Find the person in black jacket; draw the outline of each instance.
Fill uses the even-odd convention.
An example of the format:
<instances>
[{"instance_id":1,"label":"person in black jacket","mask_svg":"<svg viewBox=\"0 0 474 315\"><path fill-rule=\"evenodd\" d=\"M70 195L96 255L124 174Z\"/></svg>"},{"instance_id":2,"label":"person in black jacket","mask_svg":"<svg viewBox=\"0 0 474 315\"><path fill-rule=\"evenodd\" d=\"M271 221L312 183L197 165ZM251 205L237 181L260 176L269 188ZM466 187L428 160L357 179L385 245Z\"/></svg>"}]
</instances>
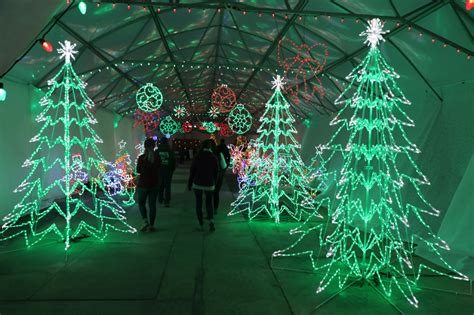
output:
<instances>
[{"instance_id":1,"label":"person in black jacket","mask_svg":"<svg viewBox=\"0 0 474 315\"><path fill-rule=\"evenodd\" d=\"M160 181L159 188L158 201L160 204L164 202L166 208L170 206L171 190L171 182L173 173L175 169L176 160L175 159L175 154L170 148L167 138L161 138L157 150L161 160L160 175Z\"/></svg>"},{"instance_id":2,"label":"person in black jacket","mask_svg":"<svg viewBox=\"0 0 474 315\"><path fill-rule=\"evenodd\" d=\"M221 187L222 187L224 175L228 165L226 161L224 153L221 150L220 145L218 148L216 145L214 141L212 141L211 144L211 148L214 154L218 161L218 175L216 181L214 192L213 200L214 208L214 215L217 214L217 210L218 210L220 198L219 197Z\"/></svg>"},{"instance_id":3,"label":"person in black jacket","mask_svg":"<svg viewBox=\"0 0 474 315\"><path fill-rule=\"evenodd\" d=\"M220 141L220 144L218 145L218 149L223 155L225 159L225 161L228 167L230 165L231 159L230 151L229 150L225 143L225 139L222 138Z\"/></svg>"},{"instance_id":4,"label":"person in black jacket","mask_svg":"<svg viewBox=\"0 0 474 315\"><path fill-rule=\"evenodd\" d=\"M213 219L213 196L218 174L218 163L217 159L211 150L211 140L203 140L201 151L197 155L194 160L191 167L188 183L188 188L189 190L193 189L195 194L196 202L196 213L202 231L203 223L203 216L202 209L203 193L205 194L207 215L210 222L209 227L210 231L214 231L215 227Z\"/></svg>"},{"instance_id":5,"label":"person in black jacket","mask_svg":"<svg viewBox=\"0 0 474 315\"><path fill-rule=\"evenodd\" d=\"M139 209L143 219L143 226L141 227L141 231L155 231L154 224L156 213L156 204L158 192L159 180L160 158L158 154L154 150L155 146L155 142L152 138L145 139L144 146L145 150L143 154L139 156L136 169L139 175L138 178L137 188L138 202ZM149 214L149 220L147 215L146 202L148 198Z\"/></svg>"}]
</instances>

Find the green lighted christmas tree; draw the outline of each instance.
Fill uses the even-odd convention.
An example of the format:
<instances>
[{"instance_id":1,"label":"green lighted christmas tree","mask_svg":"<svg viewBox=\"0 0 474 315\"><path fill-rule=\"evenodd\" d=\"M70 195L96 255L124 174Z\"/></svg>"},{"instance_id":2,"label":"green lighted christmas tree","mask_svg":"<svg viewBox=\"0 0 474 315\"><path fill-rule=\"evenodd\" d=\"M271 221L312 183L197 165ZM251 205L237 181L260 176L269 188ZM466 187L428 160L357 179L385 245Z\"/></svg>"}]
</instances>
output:
<instances>
[{"instance_id":1,"label":"green lighted christmas tree","mask_svg":"<svg viewBox=\"0 0 474 315\"><path fill-rule=\"evenodd\" d=\"M267 213L276 223L280 222L281 215L285 213L295 220L301 220L304 214L312 212L312 199L306 188L307 184L304 174L305 167L298 152L300 146L294 136L297 132L293 124L295 120L289 111L290 105L284 97L281 91L283 84L281 77L277 76L273 83L274 93L266 104L265 112L260 119L261 124L257 132L259 136L255 146L256 151L252 158L252 162L246 173L246 181L241 183L239 195L232 205L233 208L229 215L238 213L247 212L250 219L260 214Z\"/></svg>"},{"instance_id":2,"label":"green lighted christmas tree","mask_svg":"<svg viewBox=\"0 0 474 315\"><path fill-rule=\"evenodd\" d=\"M314 226L308 221L291 233L300 235L298 240L288 248L275 252L273 256L285 256L308 255L315 270L324 271L317 292L324 290L329 284L335 283L342 289L357 280L381 287L385 295L390 296L395 288L415 307L419 304L412 289L424 272L467 280L465 276L454 270L442 256L442 251L449 250L448 245L433 233L426 221L426 216L436 216L440 213L422 195L421 186L430 184L411 156L420 152L416 145L410 142L405 132L405 127L413 127L414 123L403 110L403 106L410 104L395 82L398 76L382 56L377 44L383 40L383 25L378 18L369 22L367 30L361 34L370 46L370 51L360 64L346 78L351 82L335 102L343 107L330 124L339 126L328 144L317 147L317 154L319 163L317 172L322 179L321 190L325 189L325 182L334 177L334 191L328 191L317 198L316 213L323 207L328 209L328 223ZM438 259L436 263L439 267L425 264L414 255L417 244L432 251ZM329 162L340 157L343 166L337 170L331 169ZM403 192L413 188L417 200L405 200ZM401 165L408 165L411 173L401 172ZM346 144L337 143L346 133L348 133ZM306 247L314 246L313 250Z\"/></svg>"},{"instance_id":3,"label":"green lighted christmas tree","mask_svg":"<svg viewBox=\"0 0 474 315\"><path fill-rule=\"evenodd\" d=\"M49 234L56 234L65 244L65 250L69 248L72 240L86 233L100 239L105 238L110 229L126 232L136 232L135 228L126 223L125 211L109 194L101 181L96 179L100 173L100 166L104 160L96 144L102 142L92 127L97 121L88 110L93 107L93 103L85 91L85 84L72 69L71 60L76 52L69 41L65 41L58 50L60 57L65 59L65 63L58 73L48 82L49 90L40 102L43 109L36 119L41 125L40 132L29 141L38 144L30 157L24 162L23 167L31 167L30 172L15 191L24 194L20 202L14 207L13 211L4 218L1 233L1 241L18 236L23 236L28 247L34 245ZM41 203L45 200L55 198L51 202Z\"/></svg>"}]
</instances>

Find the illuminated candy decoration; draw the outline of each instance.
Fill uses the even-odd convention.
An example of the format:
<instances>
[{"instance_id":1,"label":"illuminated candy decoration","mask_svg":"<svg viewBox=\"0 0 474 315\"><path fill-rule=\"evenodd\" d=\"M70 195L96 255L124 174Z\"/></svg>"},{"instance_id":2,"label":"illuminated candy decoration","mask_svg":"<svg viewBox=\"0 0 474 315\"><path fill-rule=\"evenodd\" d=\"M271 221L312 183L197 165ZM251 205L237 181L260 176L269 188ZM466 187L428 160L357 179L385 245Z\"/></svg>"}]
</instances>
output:
<instances>
[{"instance_id":1,"label":"illuminated candy decoration","mask_svg":"<svg viewBox=\"0 0 474 315\"><path fill-rule=\"evenodd\" d=\"M137 109L134 114L134 121L133 128L136 128L138 126L143 125L144 131L147 136L151 135L158 127L160 123L160 115L159 111L153 112L145 112L139 109Z\"/></svg>"},{"instance_id":2,"label":"illuminated candy decoration","mask_svg":"<svg viewBox=\"0 0 474 315\"><path fill-rule=\"evenodd\" d=\"M158 110L161 106L163 102L163 96L161 92L157 87L150 83L147 83L138 90L136 94L136 102L138 106L142 111L149 112L153 112Z\"/></svg>"},{"instance_id":3,"label":"illuminated candy decoration","mask_svg":"<svg viewBox=\"0 0 474 315\"><path fill-rule=\"evenodd\" d=\"M240 177L244 179L240 184L240 189L238 197L232 204L232 209L229 215L245 213L250 220L259 215L267 215L276 223L280 223L281 215L286 214L288 218L299 221L313 213L312 196L306 188L307 182L303 175L306 168L299 154L300 145L294 136L297 132L294 125L295 121L290 111L290 105L281 92L283 85L282 78L278 75L273 82L274 93L265 105L265 111L260 118L260 125L257 131L258 139L251 146L254 151L251 156L249 165L242 166L244 170Z\"/></svg>"},{"instance_id":4,"label":"illuminated candy decoration","mask_svg":"<svg viewBox=\"0 0 474 315\"><path fill-rule=\"evenodd\" d=\"M226 85L222 85L213 90L211 97L211 106L219 108L221 113L226 113L231 111L235 107L236 103L236 95L234 91Z\"/></svg>"},{"instance_id":5,"label":"illuminated candy decoration","mask_svg":"<svg viewBox=\"0 0 474 315\"><path fill-rule=\"evenodd\" d=\"M184 133L190 133L193 129L193 124L188 121L187 121L182 124L182 128Z\"/></svg>"},{"instance_id":6,"label":"illuminated candy decoration","mask_svg":"<svg viewBox=\"0 0 474 315\"><path fill-rule=\"evenodd\" d=\"M390 297L395 290L413 306L418 308L418 301L414 294L419 279L426 273L430 276L445 276L455 279L468 281L468 277L459 272L443 258L443 253L449 250L449 245L435 233L428 224L430 217L439 215L440 211L433 207L422 194L421 186L431 184L411 156L421 152L409 139L404 128L414 127L414 123L403 110L410 103L396 83L399 76L383 57L378 46L383 40L383 23L378 19L371 19L368 24L367 30L361 34L370 48L368 53L346 78L350 83L334 103L342 107L329 124L337 128L328 143L317 147L313 161L315 177L320 179L319 189L323 192L316 197L314 214L323 208L329 215L326 222L315 225L311 216L301 226L292 230L291 234L299 235L298 239L286 248L273 253L273 257L288 257L299 256L310 257L313 269L323 275L315 292L320 293L332 284L339 287L338 293L350 286L349 282L354 283L366 282L378 284L381 293ZM416 246L429 249L432 263L428 265L414 254ZM334 168L334 161L341 166Z\"/></svg>"},{"instance_id":7,"label":"illuminated candy decoration","mask_svg":"<svg viewBox=\"0 0 474 315\"><path fill-rule=\"evenodd\" d=\"M248 110L242 104L238 104L228 115L228 125L232 131L238 134L243 134L249 131L252 125L252 116Z\"/></svg>"},{"instance_id":8,"label":"illuminated candy decoration","mask_svg":"<svg viewBox=\"0 0 474 315\"><path fill-rule=\"evenodd\" d=\"M173 110L174 112L174 116L179 119L179 118L183 118L189 115L188 114L188 113L185 106L181 105L176 105Z\"/></svg>"},{"instance_id":9,"label":"illuminated candy decoration","mask_svg":"<svg viewBox=\"0 0 474 315\"><path fill-rule=\"evenodd\" d=\"M213 133L217 131L218 129L215 123L213 122L202 122L202 125L205 130L209 133Z\"/></svg>"},{"instance_id":10,"label":"illuminated candy decoration","mask_svg":"<svg viewBox=\"0 0 474 315\"><path fill-rule=\"evenodd\" d=\"M288 38L285 38L279 41L278 50L278 61L284 72L284 76L289 82L286 90L291 93L294 103L299 104L300 96L307 101L311 101L315 93L318 93L324 97L324 90L321 81L317 75L323 70L328 56L328 52L326 44L320 43L316 43L312 45L304 44L298 45ZM292 45L294 49L283 48L284 45ZM283 52L291 54L285 57ZM296 55L292 52L297 51Z\"/></svg>"},{"instance_id":11,"label":"illuminated candy decoration","mask_svg":"<svg viewBox=\"0 0 474 315\"><path fill-rule=\"evenodd\" d=\"M211 106L211 107L208 112L209 116L209 117L214 119L218 117L220 113L220 111L219 107L215 106Z\"/></svg>"},{"instance_id":12,"label":"illuminated candy decoration","mask_svg":"<svg viewBox=\"0 0 474 315\"><path fill-rule=\"evenodd\" d=\"M32 246L46 237L50 239L51 234L56 235L58 239L64 242L65 250L69 249L72 241L85 234L104 240L110 230L133 233L137 230L126 222L125 211L113 198L101 181L95 180L94 175L101 172L100 165L104 159L97 145L103 142L92 127L97 121L89 110L95 105L85 92L86 83L81 80L72 67L71 61L76 53L74 44L66 41L60 44L58 52L65 63L54 77L48 81L48 90L40 102L41 112L35 120L42 125L37 135L32 138L32 143L37 143L37 147L23 164L23 167L29 167L30 171L14 192L23 194L20 201L9 214L4 217L1 229L0 240L6 240L19 236L25 239L27 247ZM51 194L58 196L45 206L44 201L50 199ZM87 222L81 214L87 214Z\"/></svg>"},{"instance_id":13,"label":"illuminated candy decoration","mask_svg":"<svg viewBox=\"0 0 474 315\"><path fill-rule=\"evenodd\" d=\"M160 126L160 130L164 135L169 137L170 136L174 134L178 131L179 127L178 123L170 116L167 116L161 121Z\"/></svg>"}]
</instances>

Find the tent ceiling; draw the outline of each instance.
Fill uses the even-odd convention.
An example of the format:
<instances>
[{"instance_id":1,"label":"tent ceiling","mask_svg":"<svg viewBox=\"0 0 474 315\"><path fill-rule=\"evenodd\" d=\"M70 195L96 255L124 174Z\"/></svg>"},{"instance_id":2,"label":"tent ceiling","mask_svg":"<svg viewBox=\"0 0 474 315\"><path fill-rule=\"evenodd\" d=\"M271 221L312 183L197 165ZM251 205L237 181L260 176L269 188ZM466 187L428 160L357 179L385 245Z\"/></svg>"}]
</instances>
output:
<instances>
[{"instance_id":1,"label":"tent ceiling","mask_svg":"<svg viewBox=\"0 0 474 315\"><path fill-rule=\"evenodd\" d=\"M200 112L209 108L212 89L221 84L227 84L237 93L239 102L245 104L258 116L271 93L271 77L284 71L279 64L279 41L284 38L280 50L286 56L295 56L296 50L290 40L297 45L323 43L327 46L328 55L324 69L318 75L325 92L307 100L302 97L292 108L298 119L304 119L316 111L327 114L336 110L333 103L344 87L345 77L368 49L358 34L365 29L364 21L372 17L379 17L386 21L385 28L389 30L382 48L389 61L401 75L401 85L414 85L440 98L437 86L456 80L472 79L473 65L470 57L474 49L473 33L474 29L473 13L465 10L463 1L399 0L375 0L353 1L346 0L318 1L301 0L181 1L136 1L102 0L98 6L96 1L87 1L89 6L87 14L81 16L73 0L64 15L55 14L50 23L54 25L46 37L53 43L67 39L78 44L79 54L74 62L75 69L88 84L88 92L98 106L126 115L132 113L136 105L134 99L135 92L143 83L152 82L161 89L165 97L164 110L171 111L176 104L187 105L192 112ZM9 74L16 79L45 88L48 79L63 64L56 54L46 54L37 44ZM316 47L311 54L314 59L324 60L323 49ZM308 84L316 84L317 79L310 79Z\"/></svg>"}]
</instances>

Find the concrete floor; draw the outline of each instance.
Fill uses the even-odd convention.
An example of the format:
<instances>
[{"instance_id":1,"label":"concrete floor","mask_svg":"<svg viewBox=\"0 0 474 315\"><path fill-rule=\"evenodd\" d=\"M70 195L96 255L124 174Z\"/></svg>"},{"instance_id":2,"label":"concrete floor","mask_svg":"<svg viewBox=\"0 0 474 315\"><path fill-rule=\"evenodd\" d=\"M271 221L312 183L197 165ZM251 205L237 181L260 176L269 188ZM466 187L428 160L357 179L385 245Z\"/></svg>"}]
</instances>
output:
<instances>
[{"instance_id":1,"label":"concrete floor","mask_svg":"<svg viewBox=\"0 0 474 315\"><path fill-rule=\"evenodd\" d=\"M223 189L221 210L216 219L216 233L198 232L193 205L193 196L186 190L187 168L181 167L175 172L171 208L159 208L157 218L157 231L153 233L140 233L133 235L113 233L102 243L89 238L73 244L66 261L62 243L46 241L26 251L23 243L19 241L0 247L0 314L240 314L396 314L400 313L369 286L351 287L315 311L315 307L337 291L331 287L319 294L314 293L321 276L299 271L281 270L282 266L308 266L309 261L273 262L273 269L270 261L271 253L288 245L291 239L287 231L296 224L286 223L276 226L266 221L247 222L242 216L226 217L233 196L226 185ZM474 297L425 289L416 291L420 306L417 311L402 298L394 295L391 300L404 314L474 314ZM451 290L469 292L469 284L465 282L455 282L441 278L432 278L426 285ZM128 211L129 222L138 228L141 223L137 208L133 207Z\"/></svg>"}]
</instances>

